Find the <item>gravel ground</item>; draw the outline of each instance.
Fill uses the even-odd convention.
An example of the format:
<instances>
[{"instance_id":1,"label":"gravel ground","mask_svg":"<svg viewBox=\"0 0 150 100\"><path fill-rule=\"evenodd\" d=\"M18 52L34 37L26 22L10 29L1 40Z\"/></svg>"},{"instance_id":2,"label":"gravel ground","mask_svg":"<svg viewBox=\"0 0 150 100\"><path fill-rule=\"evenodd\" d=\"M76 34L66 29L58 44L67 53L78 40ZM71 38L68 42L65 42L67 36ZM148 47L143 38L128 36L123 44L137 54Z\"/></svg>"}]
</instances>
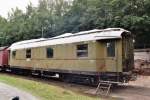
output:
<instances>
[{"instance_id":1,"label":"gravel ground","mask_svg":"<svg viewBox=\"0 0 150 100\"><path fill-rule=\"evenodd\" d=\"M137 80L135 81L128 82L130 83L123 86L120 86L112 91L111 96L117 97L123 100L150 100L150 83L149 85L150 80L150 76L138 76Z\"/></svg>"},{"instance_id":2,"label":"gravel ground","mask_svg":"<svg viewBox=\"0 0 150 100\"><path fill-rule=\"evenodd\" d=\"M138 76L138 77L136 81L132 81L127 84L121 85L118 86L112 89L112 91L111 91L109 96L104 98L104 100L112 100L113 97L113 100L150 100L150 76ZM90 94L94 93L95 89L92 89L87 92L86 90L86 93L92 93Z\"/></svg>"},{"instance_id":3,"label":"gravel ground","mask_svg":"<svg viewBox=\"0 0 150 100\"><path fill-rule=\"evenodd\" d=\"M7 85L3 83L0 83L0 100L11 100L13 97L18 96L19 96L20 99L18 100L36 100L38 99L34 97L30 94L20 90L14 87Z\"/></svg>"}]
</instances>

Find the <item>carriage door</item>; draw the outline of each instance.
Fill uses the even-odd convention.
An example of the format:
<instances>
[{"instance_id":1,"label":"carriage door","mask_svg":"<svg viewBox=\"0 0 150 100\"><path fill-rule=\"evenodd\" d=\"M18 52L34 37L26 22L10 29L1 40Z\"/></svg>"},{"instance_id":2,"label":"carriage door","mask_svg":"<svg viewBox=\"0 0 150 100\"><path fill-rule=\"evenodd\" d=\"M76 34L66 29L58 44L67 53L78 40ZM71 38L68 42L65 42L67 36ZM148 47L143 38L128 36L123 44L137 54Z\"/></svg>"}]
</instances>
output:
<instances>
[{"instance_id":1,"label":"carriage door","mask_svg":"<svg viewBox=\"0 0 150 100\"><path fill-rule=\"evenodd\" d=\"M105 63L106 61L105 65L106 63L107 72L118 72L117 67L117 51L118 53L116 46L117 48L116 44L116 40L108 40L108 42L107 40L105 44L106 50L105 48L106 53L104 54L106 55L105 58L106 56Z\"/></svg>"}]
</instances>

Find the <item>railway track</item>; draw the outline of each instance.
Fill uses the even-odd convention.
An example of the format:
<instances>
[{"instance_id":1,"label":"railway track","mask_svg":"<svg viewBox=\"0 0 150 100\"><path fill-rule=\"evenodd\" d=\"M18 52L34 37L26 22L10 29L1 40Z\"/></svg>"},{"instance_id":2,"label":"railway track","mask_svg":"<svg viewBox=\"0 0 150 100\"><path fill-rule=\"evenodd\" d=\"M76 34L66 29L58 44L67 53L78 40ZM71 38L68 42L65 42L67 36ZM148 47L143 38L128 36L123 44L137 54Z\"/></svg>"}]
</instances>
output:
<instances>
[{"instance_id":1,"label":"railway track","mask_svg":"<svg viewBox=\"0 0 150 100\"><path fill-rule=\"evenodd\" d=\"M80 77L80 75L76 76L72 76L68 75L67 77L69 77L65 79L64 77L60 76L60 74L44 74L37 72L28 71L18 70L4 69L6 70L1 70L0 72L3 73L15 75L27 77L30 78L28 77L32 78L36 78L37 79L50 81L50 80L62 82L69 84L74 84L83 85L90 86L94 87L92 86L96 86L99 84L95 85L97 84L92 84L90 79L86 77Z\"/></svg>"},{"instance_id":2,"label":"railway track","mask_svg":"<svg viewBox=\"0 0 150 100\"><path fill-rule=\"evenodd\" d=\"M28 80L39 82L43 82L42 83L54 86L56 86L66 89L73 91L73 92L85 95L92 97L97 97L97 96L99 97L98 95L93 94L93 91L97 88L89 85L78 84L74 83L68 83L61 80L56 77L39 76L37 75L27 75L15 74L7 72L0 72L0 75L6 75L18 78L22 78ZM102 98L105 100L115 100L119 98L117 97L125 98L127 97L132 98L132 96L130 96L129 92L133 93L134 97L137 95L144 96L146 95L142 95L148 93L145 91L150 91L148 89L139 87L132 85L131 86L131 82L130 85L124 85L126 86L121 85L117 87L113 87L112 90L112 91L108 97L102 96L101 97ZM137 94L137 92L138 90L142 94ZM140 90L141 89L146 92L144 92L144 93L140 91ZM134 84L136 83L135 81ZM139 83L141 82L136 82ZM143 79L142 77L141 79Z\"/></svg>"},{"instance_id":3,"label":"railway track","mask_svg":"<svg viewBox=\"0 0 150 100\"><path fill-rule=\"evenodd\" d=\"M63 83L63 81L56 77L51 77L44 75L45 76L40 76L36 74L26 75L18 73L14 74L16 73L6 72L0 72L0 74L10 75L14 77L15 77L19 78L17 77L22 78L30 80L38 81L45 82L50 82L48 81L53 82L59 82Z\"/></svg>"},{"instance_id":4,"label":"railway track","mask_svg":"<svg viewBox=\"0 0 150 100\"><path fill-rule=\"evenodd\" d=\"M88 93L86 92L92 89L93 89L97 88L91 85L87 85L79 83L78 84L76 83L65 82L56 77L41 76L35 75L30 75L16 74L8 72L0 72L1 75L6 75L18 78L21 78L33 81L40 82L51 85L56 86L57 86L73 91L77 93L81 93L81 94L93 97L97 96L94 94Z\"/></svg>"}]
</instances>

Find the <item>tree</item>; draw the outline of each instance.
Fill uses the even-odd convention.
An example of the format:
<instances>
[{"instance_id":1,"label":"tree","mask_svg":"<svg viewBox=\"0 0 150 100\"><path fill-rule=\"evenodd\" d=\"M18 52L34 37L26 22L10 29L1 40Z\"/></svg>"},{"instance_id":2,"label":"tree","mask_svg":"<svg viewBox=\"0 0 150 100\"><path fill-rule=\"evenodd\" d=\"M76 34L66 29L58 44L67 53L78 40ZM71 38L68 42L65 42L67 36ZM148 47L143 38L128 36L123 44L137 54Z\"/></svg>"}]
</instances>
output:
<instances>
[{"instance_id":1,"label":"tree","mask_svg":"<svg viewBox=\"0 0 150 100\"><path fill-rule=\"evenodd\" d=\"M44 30L44 37L51 37L68 32L75 32L88 30L98 28L100 29L114 27L118 27L126 29L132 32L135 36L136 43L136 47L141 47L141 45L149 45L150 43L150 27L149 29L150 23L150 1L148 0L39 0L39 4L38 7L33 7L32 3L28 3L30 4L26 7L26 13L17 8L13 9L9 13L8 19L7 19L0 17L0 39L1 45L9 45L17 41L36 38L41 38L42 31L42 27Z\"/></svg>"}]
</instances>

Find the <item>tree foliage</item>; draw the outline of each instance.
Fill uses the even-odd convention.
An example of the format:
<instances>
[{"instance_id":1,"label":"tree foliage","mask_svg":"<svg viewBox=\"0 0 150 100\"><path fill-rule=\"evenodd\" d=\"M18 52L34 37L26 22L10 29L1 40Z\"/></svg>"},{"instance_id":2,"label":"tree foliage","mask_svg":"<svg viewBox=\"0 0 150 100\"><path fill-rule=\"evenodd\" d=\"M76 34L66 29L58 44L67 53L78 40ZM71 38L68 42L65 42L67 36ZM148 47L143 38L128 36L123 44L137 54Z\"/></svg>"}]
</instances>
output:
<instances>
[{"instance_id":1,"label":"tree foliage","mask_svg":"<svg viewBox=\"0 0 150 100\"><path fill-rule=\"evenodd\" d=\"M39 0L39 4L38 7L33 7L31 2L26 8L26 13L17 8L13 9L9 12L7 20L6 18L0 17L0 43L2 46L5 45L9 45L17 41L36 38L40 38L41 37L42 29L43 27L44 33L44 37L50 37L65 33L66 32L75 32L93 29L97 28L104 29L102 28L118 27L126 29L132 32L135 36L136 42L136 46L149 45L150 43L150 38L149 40L150 34L150 1L148 0Z\"/></svg>"}]
</instances>

